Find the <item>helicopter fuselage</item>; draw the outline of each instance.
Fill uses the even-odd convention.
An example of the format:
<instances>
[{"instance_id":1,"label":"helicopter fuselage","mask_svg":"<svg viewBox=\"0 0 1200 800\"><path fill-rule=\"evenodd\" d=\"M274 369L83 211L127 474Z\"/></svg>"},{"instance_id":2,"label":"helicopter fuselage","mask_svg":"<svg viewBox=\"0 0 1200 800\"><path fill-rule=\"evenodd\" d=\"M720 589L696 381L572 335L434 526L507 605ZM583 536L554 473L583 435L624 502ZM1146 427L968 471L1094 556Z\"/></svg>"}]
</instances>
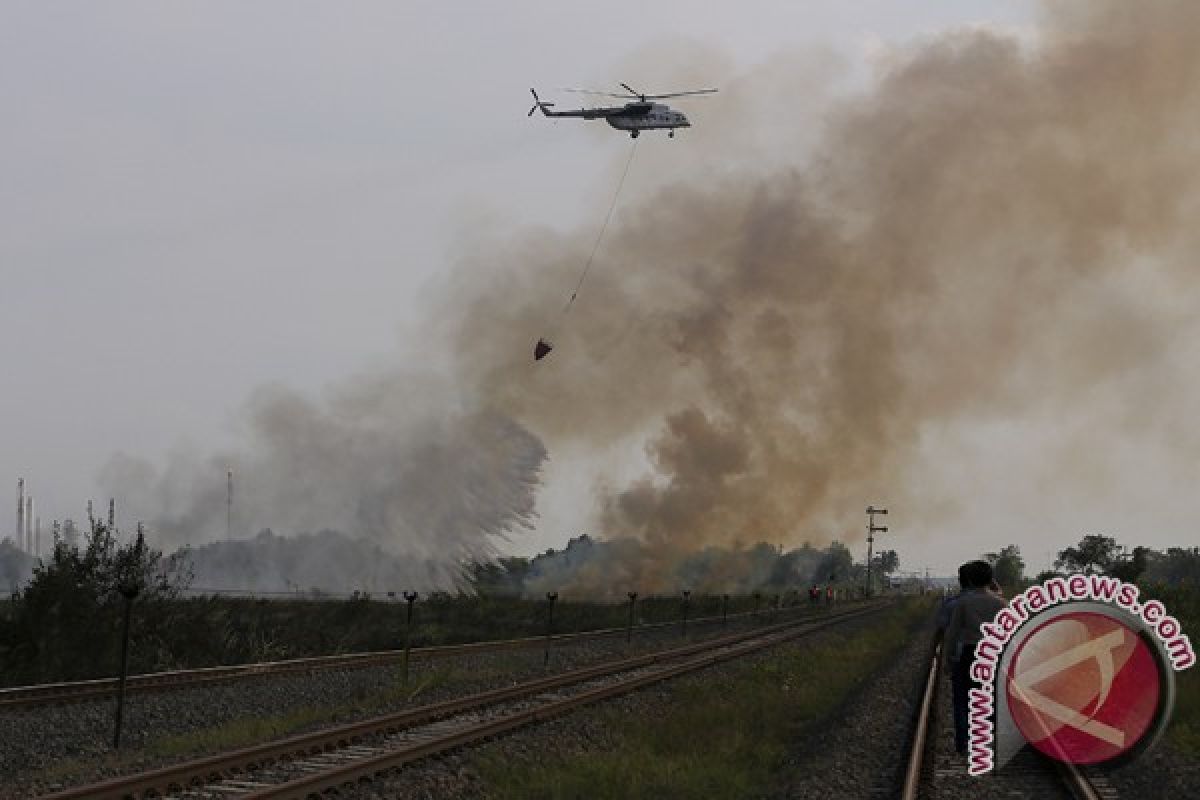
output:
<instances>
[{"instance_id":1,"label":"helicopter fuselage","mask_svg":"<svg viewBox=\"0 0 1200 800\"><path fill-rule=\"evenodd\" d=\"M615 129L633 133L649 129L673 129L691 127L685 114L671 109L665 104L631 103L618 113L605 116L608 124Z\"/></svg>"},{"instance_id":2,"label":"helicopter fuselage","mask_svg":"<svg viewBox=\"0 0 1200 800\"><path fill-rule=\"evenodd\" d=\"M614 129L629 132L631 136L636 138L642 130L667 129L673 137L675 128L686 128L691 126L687 116L681 112L673 110L665 104L642 101L631 102L622 106L586 108L568 111L552 111L553 103L546 103L536 99L535 92L535 106L530 113L540 109L543 115L549 117L571 117L589 120L604 119Z\"/></svg>"}]
</instances>

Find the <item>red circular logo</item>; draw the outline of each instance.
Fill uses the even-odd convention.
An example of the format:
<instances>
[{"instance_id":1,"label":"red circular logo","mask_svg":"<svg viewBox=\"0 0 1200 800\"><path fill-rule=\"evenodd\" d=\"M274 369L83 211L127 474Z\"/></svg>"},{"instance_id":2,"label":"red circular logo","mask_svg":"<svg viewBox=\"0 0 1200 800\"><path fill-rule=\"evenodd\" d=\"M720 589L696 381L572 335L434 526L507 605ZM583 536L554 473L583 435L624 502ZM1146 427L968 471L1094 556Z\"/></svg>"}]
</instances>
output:
<instances>
[{"instance_id":1,"label":"red circular logo","mask_svg":"<svg viewBox=\"0 0 1200 800\"><path fill-rule=\"evenodd\" d=\"M1162 702L1162 686L1156 655L1140 635L1121 620L1103 613L1080 611L1059 615L1033 630L1014 654L1005 684L1012 718L1026 740L1049 757L1077 764L1093 764L1110 760L1131 751L1151 729Z\"/></svg>"}]
</instances>

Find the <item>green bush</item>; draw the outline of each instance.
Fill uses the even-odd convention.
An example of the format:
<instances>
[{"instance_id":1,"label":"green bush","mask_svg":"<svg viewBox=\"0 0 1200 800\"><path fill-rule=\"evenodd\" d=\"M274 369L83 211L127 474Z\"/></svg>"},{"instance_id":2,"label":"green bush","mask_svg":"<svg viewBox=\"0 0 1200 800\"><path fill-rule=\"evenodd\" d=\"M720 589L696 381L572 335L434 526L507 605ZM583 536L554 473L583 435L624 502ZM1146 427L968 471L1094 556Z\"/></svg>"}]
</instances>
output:
<instances>
[{"instance_id":1,"label":"green bush","mask_svg":"<svg viewBox=\"0 0 1200 800\"><path fill-rule=\"evenodd\" d=\"M155 668L169 659L174 600L187 580L178 563L143 545L141 539L120 543L119 533L98 522L87 535L82 548L73 548L58 540L48 560L35 567L31 581L12 600L9 612L0 619L0 656L6 682L39 682L79 679L117 672L126 595L136 595L131 638L140 644L131 653L131 671Z\"/></svg>"}]
</instances>

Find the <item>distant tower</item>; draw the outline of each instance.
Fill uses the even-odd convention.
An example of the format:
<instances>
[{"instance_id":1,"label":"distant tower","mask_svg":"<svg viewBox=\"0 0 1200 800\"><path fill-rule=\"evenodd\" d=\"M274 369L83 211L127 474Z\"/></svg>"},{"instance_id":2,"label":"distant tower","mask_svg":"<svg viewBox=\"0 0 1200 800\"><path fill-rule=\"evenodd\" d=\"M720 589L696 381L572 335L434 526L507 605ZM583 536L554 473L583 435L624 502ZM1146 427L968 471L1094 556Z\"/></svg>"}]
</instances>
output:
<instances>
[{"instance_id":1,"label":"distant tower","mask_svg":"<svg viewBox=\"0 0 1200 800\"><path fill-rule=\"evenodd\" d=\"M34 500L31 494L26 499L24 527L25 525L25 543L24 548L27 553L32 553L33 526L34 516Z\"/></svg>"},{"instance_id":2,"label":"distant tower","mask_svg":"<svg viewBox=\"0 0 1200 800\"><path fill-rule=\"evenodd\" d=\"M88 516L89 524L92 530L96 529L95 528L95 519L93 509L93 502L89 498L87 505L87 512Z\"/></svg>"},{"instance_id":3,"label":"distant tower","mask_svg":"<svg viewBox=\"0 0 1200 800\"><path fill-rule=\"evenodd\" d=\"M40 543L41 531L41 522L40 516L35 519L35 534L32 556L40 558L41 554L41 547Z\"/></svg>"},{"instance_id":4,"label":"distant tower","mask_svg":"<svg viewBox=\"0 0 1200 800\"><path fill-rule=\"evenodd\" d=\"M115 499L110 497L108 513L108 529L111 535L115 530Z\"/></svg>"},{"instance_id":5,"label":"distant tower","mask_svg":"<svg viewBox=\"0 0 1200 800\"><path fill-rule=\"evenodd\" d=\"M24 509L25 505L24 490L24 478L19 478L17 484L17 524L15 538L15 543L19 549L23 549L24 533Z\"/></svg>"},{"instance_id":6,"label":"distant tower","mask_svg":"<svg viewBox=\"0 0 1200 800\"><path fill-rule=\"evenodd\" d=\"M232 540L232 525L233 503L233 473L231 469L227 471L227 540Z\"/></svg>"}]
</instances>

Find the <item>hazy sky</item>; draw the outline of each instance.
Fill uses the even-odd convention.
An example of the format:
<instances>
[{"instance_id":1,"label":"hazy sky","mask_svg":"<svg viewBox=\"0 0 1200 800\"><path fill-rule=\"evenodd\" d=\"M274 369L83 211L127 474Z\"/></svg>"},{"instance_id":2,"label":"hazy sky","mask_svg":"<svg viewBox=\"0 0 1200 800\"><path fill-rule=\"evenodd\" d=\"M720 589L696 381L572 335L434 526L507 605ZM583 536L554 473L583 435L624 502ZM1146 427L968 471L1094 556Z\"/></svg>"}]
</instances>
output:
<instances>
[{"instance_id":1,"label":"hazy sky","mask_svg":"<svg viewBox=\"0 0 1200 800\"><path fill-rule=\"evenodd\" d=\"M796 45L829 47L865 73L882 48L951 27L983 24L1018 30L1029 24L1030 7L1018 2L752 2L717 4L646 2L288 2L2 4L0 11L0 298L0 338L7 377L0 398L0 475L26 478L44 518L80 515L99 468L118 450L159 461L181 441L216 448L235 441L238 414L255 388L277 382L317 396L329 385L378 363L417 360L438 364L418 325L426 302L457 258L455 235L470 225L591 232L612 184L612 164L629 142L600 123L558 123L526 118L530 87L614 87L620 80L655 91L690 87L656 85L655 75L629 74L625 65L684 39L719 52L741 73ZM1058 421L1026 420L998 430L929 431L988 467L963 484L948 478L942 493L979 492L962 500L979 529L954 539L925 536L903 545L903 511L891 517L906 566L930 565L940 572L1003 541L1020 541L1036 567L1090 525L1109 525L1113 517L1062 516L1067 531L1025 516L1020 488L1005 485L1005 477L1036 459L1037 433ZM575 530L568 509L586 495L590 477L552 468L542 526L511 545L519 553L559 544ZM1181 506L1154 518L1155 531L1138 530L1140 509L1133 503L1120 529L1161 546L1188 517ZM704 99L681 104L697 126L705 125ZM676 165L687 151L687 131L670 143ZM0 497L0 519L12 520L12 490ZM860 524L857 508L847 510L847 526ZM703 82L722 87L724 74Z\"/></svg>"}]
</instances>

